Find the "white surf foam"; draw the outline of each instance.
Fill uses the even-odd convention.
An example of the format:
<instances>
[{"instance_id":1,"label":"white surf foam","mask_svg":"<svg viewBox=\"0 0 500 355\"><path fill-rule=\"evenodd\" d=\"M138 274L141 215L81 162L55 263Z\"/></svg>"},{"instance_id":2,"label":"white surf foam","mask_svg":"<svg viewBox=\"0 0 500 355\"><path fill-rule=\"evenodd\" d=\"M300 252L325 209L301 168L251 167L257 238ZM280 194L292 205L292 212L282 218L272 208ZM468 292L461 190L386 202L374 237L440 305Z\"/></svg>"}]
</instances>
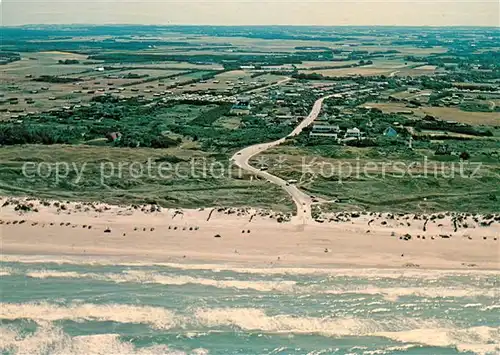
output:
<instances>
[{"instance_id":1,"label":"white surf foam","mask_svg":"<svg viewBox=\"0 0 500 355\"><path fill-rule=\"evenodd\" d=\"M500 295L499 291L495 289L463 288L431 287L413 287L383 288L375 286L367 286L361 288L339 289L323 291L324 293L337 295L346 294L358 294L381 295L388 301L395 301L404 296L413 296L429 298L443 298L447 297L452 298L471 298L482 297L495 298Z\"/></svg>"},{"instance_id":2,"label":"white surf foam","mask_svg":"<svg viewBox=\"0 0 500 355\"><path fill-rule=\"evenodd\" d=\"M101 281L120 283L141 283L171 285L178 285L195 284L220 288L251 289L264 292L275 291L287 292L292 291L296 283L293 281L259 281L229 280L225 279L221 280L183 276L171 276L153 272L136 270L126 271L122 273L88 273L66 272L51 270L40 270L36 271L31 271L26 274L28 277L45 279L46 278L88 278Z\"/></svg>"},{"instance_id":3,"label":"white surf foam","mask_svg":"<svg viewBox=\"0 0 500 355\"><path fill-rule=\"evenodd\" d=\"M373 336L386 338L406 344L401 346L408 347L416 345L443 347L451 347L463 352L473 352L479 354L498 354L500 350L500 327L476 327L461 329L443 320L422 320L407 318L390 318L382 322L369 319L347 318L332 318L298 317L287 315L277 315L269 316L262 310L250 308L235 309L231 308L221 308L217 309L199 309L194 312L194 316L199 323L207 327L230 326L249 331L260 331L272 333L316 334L326 336Z\"/></svg>"},{"instance_id":4,"label":"white surf foam","mask_svg":"<svg viewBox=\"0 0 500 355\"><path fill-rule=\"evenodd\" d=\"M500 294L496 289L483 289L470 287L462 288L455 287L451 288L447 287L379 287L372 285L361 287L348 287L332 289L325 289L323 285L305 286L298 286L295 281L267 281L222 279L222 280L184 276L175 276L165 275L157 272L140 270L130 270L119 273L88 273L68 272L53 270L37 270L27 272L26 276L34 278L87 278L102 281L120 283L139 283L173 285L182 285L193 284L223 288L232 288L241 290L248 289L264 292L278 291L287 292L343 295L344 294L358 294L381 295L388 301L397 301L400 297L409 296L432 298L473 298L480 297L497 298Z\"/></svg>"},{"instance_id":5,"label":"white surf foam","mask_svg":"<svg viewBox=\"0 0 500 355\"><path fill-rule=\"evenodd\" d=\"M37 271L30 271L26 273L26 276L33 278L45 279L48 278L80 278L84 277L85 274L81 274L77 272L55 271L57 270L41 270Z\"/></svg>"},{"instance_id":6,"label":"white surf foam","mask_svg":"<svg viewBox=\"0 0 500 355\"><path fill-rule=\"evenodd\" d=\"M444 323L433 320L416 320L408 318L392 318L382 322L370 319L355 318L313 317L299 317L285 314L275 315L267 315L262 309L248 308L215 308L211 309L197 309L193 312L195 320L200 324L207 327L228 326L235 326L244 330L251 330L277 333L318 334L328 336L368 335L378 331L400 329L413 329L422 326L436 327L436 325L442 326Z\"/></svg>"},{"instance_id":7,"label":"white surf foam","mask_svg":"<svg viewBox=\"0 0 500 355\"><path fill-rule=\"evenodd\" d=\"M406 345L385 347L381 349L371 350L366 350L361 353L364 355L379 355L392 354L396 351L401 352L406 352L407 350L418 346L419 345L412 344L408 344ZM349 350L356 350L355 347L354 347Z\"/></svg>"},{"instance_id":8,"label":"white surf foam","mask_svg":"<svg viewBox=\"0 0 500 355\"><path fill-rule=\"evenodd\" d=\"M496 304L492 305L481 308L481 311L488 311L496 309L500 309L500 304Z\"/></svg>"},{"instance_id":9,"label":"white surf foam","mask_svg":"<svg viewBox=\"0 0 500 355\"><path fill-rule=\"evenodd\" d=\"M392 317L380 320L358 318L312 317L303 317L286 314L268 315L263 309L247 308L201 308L190 310L189 316L177 315L163 308L142 306L77 304L66 306L51 305L46 303L30 304L18 304L2 303L0 307L0 318L12 320L17 319L32 319L43 325L56 320L93 321L111 321L123 323L135 323L146 324L154 328L165 330L177 326L187 329L191 326L200 326L212 328L229 327L236 327L245 331L257 331L270 333L314 334L331 337L350 336L382 337L403 343L402 345L416 344L439 347L451 347L464 352L473 352L479 354L497 354L500 350L500 328L484 326L460 329L446 320L416 319L405 317ZM17 347L27 350L23 353L30 353L30 349L37 350L41 338L48 344L58 343L65 336L60 332L52 329L47 333L41 333L31 338L18 339L17 335L8 330L0 332L0 345L1 349ZM113 346L131 346L119 343L117 336L107 335L103 338L93 337L80 339L76 337L65 341L70 343L61 349L65 350L70 349L70 353L93 353L89 349L100 346L105 342L109 343L109 349L114 350ZM50 354L63 354L64 351L54 352ZM124 350L138 351L131 347Z\"/></svg>"},{"instance_id":10,"label":"white surf foam","mask_svg":"<svg viewBox=\"0 0 500 355\"><path fill-rule=\"evenodd\" d=\"M10 276L12 273L12 269L7 267L0 267L0 276Z\"/></svg>"},{"instance_id":11,"label":"white surf foam","mask_svg":"<svg viewBox=\"0 0 500 355\"><path fill-rule=\"evenodd\" d=\"M38 322L63 320L86 321L111 321L121 323L130 323L147 324L154 328L161 329L169 329L175 326L174 313L164 308L147 306L136 306L116 304L107 304L103 305L91 304L73 304L69 306L61 306L42 302L40 303L25 303L21 304L11 303L0 303L0 318L9 320L22 319L31 319Z\"/></svg>"},{"instance_id":12,"label":"white surf foam","mask_svg":"<svg viewBox=\"0 0 500 355\"><path fill-rule=\"evenodd\" d=\"M464 329L450 328L426 328L414 329L406 331L392 332L380 332L371 335L379 336L405 343L416 343L428 346L443 347L450 347L455 348L459 351L464 352L473 352L477 354L496 354L500 353L500 327L495 328L491 327L482 326L480 327L473 327Z\"/></svg>"},{"instance_id":13,"label":"white surf foam","mask_svg":"<svg viewBox=\"0 0 500 355\"><path fill-rule=\"evenodd\" d=\"M82 336L76 336L72 337L63 332L61 328L54 327L49 323L41 325L34 334L22 337L15 329L4 327L0 328L0 349L9 351L18 354L43 355L65 355L69 354L80 355L104 355L120 354L135 355L188 355L184 352L173 350L166 346L162 345L158 345L140 348L135 347L132 343L121 341L118 334L106 334ZM209 353L206 349L195 349L188 354L193 355L205 355Z\"/></svg>"},{"instance_id":14,"label":"white surf foam","mask_svg":"<svg viewBox=\"0 0 500 355\"><path fill-rule=\"evenodd\" d=\"M106 266L156 266L187 270L209 270L214 272L227 271L239 273L266 275L329 275L333 277L345 277L382 278L398 279L403 278L436 279L452 276L468 275L481 276L499 276L499 270L441 270L423 269L419 270L402 268L398 269L354 268L311 268L289 267L270 267L252 268L223 264L194 264L172 263L150 262L128 262L121 260L100 259L80 257L75 256L69 257L38 256L16 255L0 255L0 262L39 263L47 263L81 265Z\"/></svg>"}]
</instances>

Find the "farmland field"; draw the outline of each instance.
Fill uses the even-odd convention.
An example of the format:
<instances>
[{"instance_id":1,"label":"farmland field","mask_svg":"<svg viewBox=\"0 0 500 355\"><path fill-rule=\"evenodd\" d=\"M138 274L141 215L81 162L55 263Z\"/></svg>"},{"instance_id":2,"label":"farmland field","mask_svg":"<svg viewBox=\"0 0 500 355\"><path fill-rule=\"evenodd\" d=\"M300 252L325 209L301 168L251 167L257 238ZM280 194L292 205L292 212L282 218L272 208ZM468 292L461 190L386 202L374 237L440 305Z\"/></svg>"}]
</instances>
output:
<instances>
[{"instance_id":1,"label":"farmland field","mask_svg":"<svg viewBox=\"0 0 500 355\"><path fill-rule=\"evenodd\" d=\"M321 70L317 70L301 71L307 73L315 73L332 77L339 76L337 77L358 75L365 76L386 75L392 72L388 69L383 69L367 67L358 67L354 68L330 69Z\"/></svg>"},{"instance_id":2,"label":"farmland field","mask_svg":"<svg viewBox=\"0 0 500 355\"><path fill-rule=\"evenodd\" d=\"M475 112L463 111L455 107L409 107L403 103L384 102L386 103L369 102L363 105L380 109L384 112L391 113L395 113L407 111L411 111L416 115L420 117L427 115L431 115L446 121L453 121L477 125L500 126L500 114L497 112Z\"/></svg>"}]
</instances>

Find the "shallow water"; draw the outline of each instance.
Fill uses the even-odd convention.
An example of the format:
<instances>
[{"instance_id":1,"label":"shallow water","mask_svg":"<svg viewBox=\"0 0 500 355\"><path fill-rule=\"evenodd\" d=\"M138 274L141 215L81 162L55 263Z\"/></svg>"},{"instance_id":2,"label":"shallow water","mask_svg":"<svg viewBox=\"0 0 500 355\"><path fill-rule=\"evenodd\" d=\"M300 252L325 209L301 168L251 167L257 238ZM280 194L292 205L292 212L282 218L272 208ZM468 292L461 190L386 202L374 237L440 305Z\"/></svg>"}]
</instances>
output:
<instances>
[{"instance_id":1,"label":"shallow water","mask_svg":"<svg viewBox=\"0 0 500 355\"><path fill-rule=\"evenodd\" d=\"M458 271L452 272L413 270L336 269L329 270L273 268L267 269L235 268L221 265L141 264L116 265L111 262L96 263L33 259L17 259L13 257L1 261L0 349L7 354L282 354L500 354L500 274L489 271Z\"/></svg>"}]
</instances>

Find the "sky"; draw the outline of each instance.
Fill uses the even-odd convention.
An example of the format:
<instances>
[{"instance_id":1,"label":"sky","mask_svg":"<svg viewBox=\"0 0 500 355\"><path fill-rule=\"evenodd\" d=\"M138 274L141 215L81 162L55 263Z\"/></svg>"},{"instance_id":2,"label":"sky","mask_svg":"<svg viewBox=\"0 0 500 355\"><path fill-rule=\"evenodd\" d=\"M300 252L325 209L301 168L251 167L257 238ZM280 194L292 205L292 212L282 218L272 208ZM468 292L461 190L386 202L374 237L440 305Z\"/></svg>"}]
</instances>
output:
<instances>
[{"instance_id":1,"label":"sky","mask_svg":"<svg viewBox=\"0 0 500 355\"><path fill-rule=\"evenodd\" d=\"M302 0L272 0L268 1L256 0L114 0L0 0L2 26L30 24L167 24L224 25L392 25L415 26L500 26L500 8L499 1L491 0L383 0Z\"/></svg>"}]
</instances>

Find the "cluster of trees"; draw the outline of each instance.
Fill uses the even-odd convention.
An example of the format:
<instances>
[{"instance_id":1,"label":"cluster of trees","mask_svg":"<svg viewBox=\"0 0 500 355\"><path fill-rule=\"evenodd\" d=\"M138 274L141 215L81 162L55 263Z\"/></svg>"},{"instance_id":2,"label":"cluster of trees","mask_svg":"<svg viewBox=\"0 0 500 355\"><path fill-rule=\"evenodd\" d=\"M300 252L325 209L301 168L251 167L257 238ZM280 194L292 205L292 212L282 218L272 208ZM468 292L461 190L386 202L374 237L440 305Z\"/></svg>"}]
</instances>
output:
<instances>
[{"instance_id":1,"label":"cluster of trees","mask_svg":"<svg viewBox=\"0 0 500 355\"><path fill-rule=\"evenodd\" d=\"M218 106L202 113L191 121L190 122L191 125L204 126L210 126L217 120L222 116L229 114L231 106L230 104L224 104L219 106Z\"/></svg>"},{"instance_id":2,"label":"cluster of trees","mask_svg":"<svg viewBox=\"0 0 500 355\"><path fill-rule=\"evenodd\" d=\"M443 90L448 89L452 87L452 83L442 80L438 80L431 78L427 77L423 77L421 81L421 85L422 85L424 89L441 90Z\"/></svg>"},{"instance_id":3,"label":"cluster of trees","mask_svg":"<svg viewBox=\"0 0 500 355\"><path fill-rule=\"evenodd\" d=\"M115 146L135 148L136 147L143 147L159 149L174 147L181 143L181 138L173 139L169 137L165 136L160 133L153 131L148 132L124 133L120 139L114 142Z\"/></svg>"},{"instance_id":4,"label":"cluster of trees","mask_svg":"<svg viewBox=\"0 0 500 355\"><path fill-rule=\"evenodd\" d=\"M96 97L90 107L83 107L69 111L64 110L36 115L30 118L30 124L9 124L1 126L0 135L0 145L31 144L79 144L106 137L112 132L119 132L119 139L114 140L112 144L118 147L133 147L166 148L178 146L181 142L181 136L188 137L194 140L199 141L203 149L214 152L221 152L257 143L263 140L275 140L289 133L290 127L281 125L271 126L265 120L248 117L241 117L246 124L240 129L235 130L213 125L216 120L229 113L231 105L225 103L212 107L190 121L181 123L174 120L156 119L160 111L165 113L170 105L175 106L181 103L169 103L159 106L144 106L135 97L124 102L110 96ZM165 135L164 132L173 132L177 137ZM208 103L195 102L199 105Z\"/></svg>"},{"instance_id":5,"label":"cluster of trees","mask_svg":"<svg viewBox=\"0 0 500 355\"><path fill-rule=\"evenodd\" d=\"M123 78L128 79L137 79L149 77L149 74L141 74L143 75L136 73L128 73L124 75Z\"/></svg>"},{"instance_id":6,"label":"cluster of trees","mask_svg":"<svg viewBox=\"0 0 500 355\"><path fill-rule=\"evenodd\" d=\"M47 145L56 144L69 144L74 143L81 139L84 132L84 130L79 128L56 125L42 125L20 124L4 124L0 126L0 145L38 144L43 144Z\"/></svg>"},{"instance_id":7,"label":"cluster of trees","mask_svg":"<svg viewBox=\"0 0 500 355\"><path fill-rule=\"evenodd\" d=\"M39 82L58 83L67 83L78 82L82 80L78 78L67 77L64 77L49 75L42 75L38 77L31 80Z\"/></svg>"},{"instance_id":8,"label":"cluster of trees","mask_svg":"<svg viewBox=\"0 0 500 355\"><path fill-rule=\"evenodd\" d=\"M268 127L267 124L255 126L247 126L237 130L230 129L222 127L179 124L176 124L169 127L172 132L189 137L200 142L203 150L220 152L243 147L265 141L270 141L278 139L291 132L291 127L278 126Z\"/></svg>"},{"instance_id":9,"label":"cluster of trees","mask_svg":"<svg viewBox=\"0 0 500 355\"><path fill-rule=\"evenodd\" d=\"M59 60L58 63L61 64L66 65L75 64L79 64L79 61L75 59L67 59L65 60Z\"/></svg>"},{"instance_id":10,"label":"cluster of trees","mask_svg":"<svg viewBox=\"0 0 500 355\"><path fill-rule=\"evenodd\" d=\"M500 108L496 106L495 105L494 109L489 105L488 104L473 102L465 102L460 105L460 109L463 111L474 112L500 112L498 111Z\"/></svg>"},{"instance_id":11,"label":"cluster of trees","mask_svg":"<svg viewBox=\"0 0 500 355\"><path fill-rule=\"evenodd\" d=\"M468 125L460 125L450 124L445 121L439 120L432 120L434 121L427 120L423 120L416 123L415 128L419 130L430 130L445 131L476 136L484 136L489 137L493 136L492 131L488 129L478 128Z\"/></svg>"},{"instance_id":12,"label":"cluster of trees","mask_svg":"<svg viewBox=\"0 0 500 355\"><path fill-rule=\"evenodd\" d=\"M452 96L452 92L447 90L443 90L445 91L440 91L434 92L430 95L429 100L429 104L432 105L436 104L439 100L447 97Z\"/></svg>"},{"instance_id":13,"label":"cluster of trees","mask_svg":"<svg viewBox=\"0 0 500 355\"><path fill-rule=\"evenodd\" d=\"M293 75L292 73L292 78L296 79L309 80L325 80L330 78L328 77L326 77L319 73L294 73Z\"/></svg>"}]
</instances>

